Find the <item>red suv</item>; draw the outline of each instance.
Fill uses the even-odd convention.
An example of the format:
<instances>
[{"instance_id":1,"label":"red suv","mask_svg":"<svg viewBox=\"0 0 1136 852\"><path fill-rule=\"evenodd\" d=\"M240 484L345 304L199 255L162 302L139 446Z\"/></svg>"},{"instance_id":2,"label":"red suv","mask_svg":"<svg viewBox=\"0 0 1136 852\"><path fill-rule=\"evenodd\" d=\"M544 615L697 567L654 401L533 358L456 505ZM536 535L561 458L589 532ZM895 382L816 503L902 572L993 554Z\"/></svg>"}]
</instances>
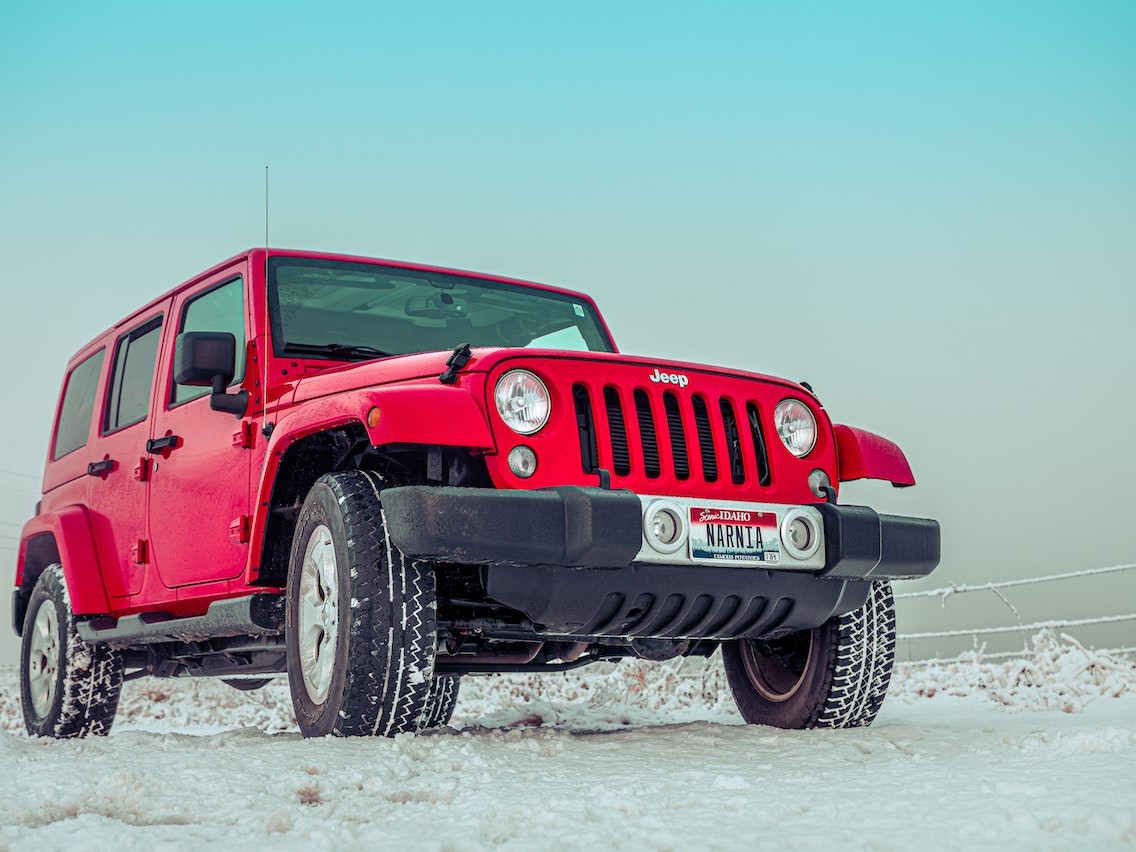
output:
<instances>
[{"instance_id":1,"label":"red suv","mask_svg":"<svg viewBox=\"0 0 1136 852\"><path fill-rule=\"evenodd\" d=\"M934 521L885 515L838 502L839 482L862 478L914 484L904 453L883 437L832 422L809 386L759 374L620 354L592 300L579 293L473 273L357 257L257 249L228 260L154 300L81 349L69 364L57 410L39 506L22 531L13 597L13 625L22 638L21 688L26 727L32 735L77 736L109 730L123 680L139 677L219 677L238 689L254 689L286 671L303 734L392 735L447 723L464 674L488 672L552 672L630 656L656 660L721 651L731 688L746 721L792 728L867 725L878 712L889 682L896 634L890 580L927 575L939 562L939 529Z\"/></svg>"}]
</instances>

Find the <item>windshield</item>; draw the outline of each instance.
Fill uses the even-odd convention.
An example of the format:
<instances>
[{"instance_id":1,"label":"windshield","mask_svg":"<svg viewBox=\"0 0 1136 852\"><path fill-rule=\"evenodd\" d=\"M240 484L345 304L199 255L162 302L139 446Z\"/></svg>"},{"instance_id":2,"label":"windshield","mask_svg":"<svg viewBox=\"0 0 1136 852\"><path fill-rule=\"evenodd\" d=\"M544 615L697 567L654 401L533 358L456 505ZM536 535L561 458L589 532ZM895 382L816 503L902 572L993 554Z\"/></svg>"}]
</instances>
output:
<instances>
[{"instance_id":1,"label":"windshield","mask_svg":"<svg viewBox=\"0 0 1136 852\"><path fill-rule=\"evenodd\" d=\"M581 351L613 351L613 347L592 306L568 295L458 275L402 269L375 264L292 257L271 257L268 269L270 310L276 354L358 361L388 355L447 350L466 342L476 346L535 347Z\"/></svg>"}]
</instances>

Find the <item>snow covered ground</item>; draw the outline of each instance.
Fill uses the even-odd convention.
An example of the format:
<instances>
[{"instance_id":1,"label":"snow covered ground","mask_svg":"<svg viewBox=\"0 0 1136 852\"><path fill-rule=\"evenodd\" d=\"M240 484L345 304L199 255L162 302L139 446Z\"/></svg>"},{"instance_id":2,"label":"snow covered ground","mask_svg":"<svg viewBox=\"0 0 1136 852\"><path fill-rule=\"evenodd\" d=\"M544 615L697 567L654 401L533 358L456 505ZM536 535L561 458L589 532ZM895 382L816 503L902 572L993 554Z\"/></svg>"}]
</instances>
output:
<instances>
[{"instance_id":1,"label":"snow covered ground","mask_svg":"<svg viewBox=\"0 0 1136 852\"><path fill-rule=\"evenodd\" d=\"M128 684L112 736L78 741L31 740L23 732L14 670L0 670L0 767L9 783L0 805L0 849L152 849L201 847L297 849L676 849L831 848L1110 849L1136 846L1136 663L1083 651L1077 644L1042 633L1029 656L995 664L970 656L942 664L901 666L878 722L865 730L792 732L741 725L716 662L635 663L552 676L466 678L452 729L391 740L302 740L295 731L283 678L257 693L241 693L215 682L145 681Z\"/></svg>"}]
</instances>

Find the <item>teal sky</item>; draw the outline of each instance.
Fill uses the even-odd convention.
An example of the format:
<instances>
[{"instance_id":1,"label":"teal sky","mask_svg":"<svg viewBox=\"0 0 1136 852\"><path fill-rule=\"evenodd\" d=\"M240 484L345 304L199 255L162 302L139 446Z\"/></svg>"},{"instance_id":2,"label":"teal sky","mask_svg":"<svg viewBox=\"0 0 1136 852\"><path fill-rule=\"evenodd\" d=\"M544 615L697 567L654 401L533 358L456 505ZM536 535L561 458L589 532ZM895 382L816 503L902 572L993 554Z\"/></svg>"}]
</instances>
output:
<instances>
[{"instance_id":1,"label":"teal sky","mask_svg":"<svg viewBox=\"0 0 1136 852\"><path fill-rule=\"evenodd\" d=\"M749 368L813 382L835 420L879 431L905 447L921 484L911 491L856 485L844 495L893 512L938 516L944 525L945 562L931 582L969 582L1136 561L1130 534L1136 476L1133 318L1136 314L1136 2L710 3L270 3L44 3L0 6L0 356L13 374L0 434L6 469L38 476L63 365L76 348L151 296L264 238L264 167L271 169L271 243L424 261L547 281L593 294L625 351ZM1038 617L1073 615L1134 589L1098 581L1091 587L1053 589L1062 601ZM2 476L0 521L22 523L34 498L34 480ZM0 556L11 558L10 526L0 528Z\"/></svg>"}]
</instances>

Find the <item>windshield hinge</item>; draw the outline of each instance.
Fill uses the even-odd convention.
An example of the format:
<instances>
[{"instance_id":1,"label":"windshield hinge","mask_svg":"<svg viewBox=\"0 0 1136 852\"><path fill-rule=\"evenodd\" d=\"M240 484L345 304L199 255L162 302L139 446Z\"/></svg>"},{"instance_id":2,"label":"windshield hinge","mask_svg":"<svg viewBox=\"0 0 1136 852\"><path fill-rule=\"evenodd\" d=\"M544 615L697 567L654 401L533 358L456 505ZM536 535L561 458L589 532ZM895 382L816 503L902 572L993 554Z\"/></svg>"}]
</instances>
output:
<instances>
[{"instance_id":1,"label":"windshield hinge","mask_svg":"<svg viewBox=\"0 0 1136 852\"><path fill-rule=\"evenodd\" d=\"M440 382L444 384L452 384L456 383L458 372L470 361L472 356L470 344L467 342L455 347L447 361L447 370L439 375Z\"/></svg>"}]
</instances>

